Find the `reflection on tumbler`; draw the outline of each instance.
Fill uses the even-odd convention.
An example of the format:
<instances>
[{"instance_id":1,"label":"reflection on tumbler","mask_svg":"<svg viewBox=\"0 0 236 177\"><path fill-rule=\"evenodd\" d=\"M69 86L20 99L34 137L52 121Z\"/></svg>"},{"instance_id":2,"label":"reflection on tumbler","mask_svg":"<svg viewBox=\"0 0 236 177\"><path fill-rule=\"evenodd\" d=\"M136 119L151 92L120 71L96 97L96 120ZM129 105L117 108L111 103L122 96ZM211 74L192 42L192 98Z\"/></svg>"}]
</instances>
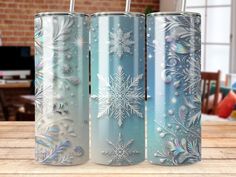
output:
<instances>
[{"instance_id":1,"label":"reflection on tumbler","mask_svg":"<svg viewBox=\"0 0 236 177\"><path fill-rule=\"evenodd\" d=\"M195 163L201 160L201 92L201 69L200 65L201 61L201 35L200 28L201 18L199 14L193 13L154 13L147 16L147 72L148 97L147 108L148 124L147 129L148 141L148 161L154 164L169 165L178 165Z\"/></svg>"},{"instance_id":2,"label":"reflection on tumbler","mask_svg":"<svg viewBox=\"0 0 236 177\"><path fill-rule=\"evenodd\" d=\"M135 13L97 13L92 16L91 25L91 54L92 76L91 122L92 126L92 130L91 137L92 137L91 146L92 160L97 163L108 165L127 165L136 164L144 160L145 153L144 152L145 147L144 138L144 54L145 20L143 14Z\"/></svg>"},{"instance_id":3,"label":"reflection on tumbler","mask_svg":"<svg viewBox=\"0 0 236 177\"><path fill-rule=\"evenodd\" d=\"M89 29L87 16L82 14L70 13L42 13L35 16L35 88L36 126L36 138L35 136L36 145L35 149L36 153L36 161L44 164L57 165L72 165L84 163L89 159L89 127L88 123L89 113L89 98L88 87L89 83L88 78L89 60L88 31Z\"/></svg>"}]
</instances>

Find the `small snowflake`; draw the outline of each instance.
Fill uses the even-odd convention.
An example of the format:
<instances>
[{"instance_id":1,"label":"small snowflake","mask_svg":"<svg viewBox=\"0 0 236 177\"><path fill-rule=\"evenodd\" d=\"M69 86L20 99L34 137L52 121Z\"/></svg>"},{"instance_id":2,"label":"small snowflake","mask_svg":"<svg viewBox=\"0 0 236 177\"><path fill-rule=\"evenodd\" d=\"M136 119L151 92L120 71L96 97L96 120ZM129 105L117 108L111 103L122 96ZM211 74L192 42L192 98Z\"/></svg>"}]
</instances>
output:
<instances>
[{"instance_id":1,"label":"small snowflake","mask_svg":"<svg viewBox=\"0 0 236 177\"><path fill-rule=\"evenodd\" d=\"M135 156L135 155L139 154L139 152L135 150L131 150L129 149L132 144L133 144L134 140L132 139L130 140L126 143L124 143L122 139L122 135L119 133L118 143L116 144L115 144L109 140L107 140L107 142L111 147L112 151L107 152L103 151L102 154L112 159L110 161L109 159L109 164L115 164L119 165L126 164L132 164L132 161L130 159L131 156Z\"/></svg>"},{"instance_id":2,"label":"small snowflake","mask_svg":"<svg viewBox=\"0 0 236 177\"><path fill-rule=\"evenodd\" d=\"M129 76L126 76L124 72L123 71L121 66L118 67L118 72L113 76L115 77L110 77L110 82L105 79L104 77L99 74L98 73L98 77L104 87L103 88L99 90L99 94L98 97L96 96L91 97L94 98L98 98L99 104L99 109L98 118L100 118L105 115L114 116L114 117L117 121L119 126L121 126L126 117L130 115L131 114L133 114L141 118L143 118L143 114L140 110L140 106L142 102L143 100L144 102L144 95L141 87L139 87L139 82L142 78L142 74L138 75L138 76L133 78Z\"/></svg>"},{"instance_id":3,"label":"small snowflake","mask_svg":"<svg viewBox=\"0 0 236 177\"><path fill-rule=\"evenodd\" d=\"M43 113L48 114L51 112L50 108L51 108L53 103L52 101L52 97L54 97L54 94L52 90L52 86L50 85L45 86L41 85L39 85L35 87L35 111L39 113Z\"/></svg>"},{"instance_id":4,"label":"small snowflake","mask_svg":"<svg viewBox=\"0 0 236 177\"><path fill-rule=\"evenodd\" d=\"M118 28L113 34L111 31L110 36L110 53L114 53L115 54L120 58L122 57L124 53L128 53L132 54L131 49L131 45L135 44L133 43L135 42L130 39L131 37L131 32L124 33L121 28Z\"/></svg>"},{"instance_id":5,"label":"small snowflake","mask_svg":"<svg viewBox=\"0 0 236 177\"><path fill-rule=\"evenodd\" d=\"M43 102L43 90L42 86L38 86L40 87L35 87L35 105L36 111L41 112L42 112Z\"/></svg>"},{"instance_id":6,"label":"small snowflake","mask_svg":"<svg viewBox=\"0 0 236 177\"><path fill-rule=\"evenodd\" d=\"M59 115L64 116L69 114L68 103L64 102L58 103L60 102L56 102L55 104L54 102L53 108L53 112Z\"/></svg>"},{"instance_id":7,"label":"small snowflake","mask_svg":"<svg viewBox=\"0 0 236 177\"><path fill-rule=\"evenodd\" d=\"M64 65L63 66L63 72L64 74L68 74L72 72L72 69L70 65L66 64Z\"/></svg>"}]
</instances>

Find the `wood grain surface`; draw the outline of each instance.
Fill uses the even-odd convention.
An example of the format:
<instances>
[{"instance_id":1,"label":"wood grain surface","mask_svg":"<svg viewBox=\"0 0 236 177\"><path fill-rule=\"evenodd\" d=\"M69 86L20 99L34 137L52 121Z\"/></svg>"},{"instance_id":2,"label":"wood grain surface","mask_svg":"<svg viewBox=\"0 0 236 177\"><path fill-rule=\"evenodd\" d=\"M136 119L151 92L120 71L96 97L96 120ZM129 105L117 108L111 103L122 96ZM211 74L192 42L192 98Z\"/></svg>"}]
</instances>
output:
<instances>
[{"instance_id":1,"label":"wood grain surface","mask_svg":"<svg viewBox=\"0 0 236 177\"><path fill-rule=\"evenodd\" d=\"M31 177L76 177L80 176L87 177L91 176L93 177L97 176L106 177L110 176L113 177L152 177L150 176L159 177L227 177L236 177L236 122L204 122L202 128L202 161L192 165L173 167L159 166L150 164L146 161L137 165L122 167L109 167L96 164L90 161L83 165L67 167L61 167L41 165L34 161L34 122L0 122L0 176L9 177L24 177L22 176Z\"/></svg>"}]
</instances>

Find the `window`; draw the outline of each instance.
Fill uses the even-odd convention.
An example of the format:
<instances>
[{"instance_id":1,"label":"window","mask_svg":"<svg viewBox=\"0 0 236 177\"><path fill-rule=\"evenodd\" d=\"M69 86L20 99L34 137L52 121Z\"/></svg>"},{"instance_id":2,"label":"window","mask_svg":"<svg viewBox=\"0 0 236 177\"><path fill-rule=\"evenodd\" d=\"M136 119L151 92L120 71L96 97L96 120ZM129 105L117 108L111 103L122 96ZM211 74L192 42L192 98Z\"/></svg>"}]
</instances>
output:
<instances>
[{"instance_id":1,"label":"window","mask_svg":"<svg viewBox=\"0 0 236 177\"><path fill-rule=\"evenodd\" d=\"M231 44L230 46L231 22L231 4L232 4L231 0L187 0L186 7L186 11L197 12L201 14L202 18L202 24L201 28L202 32L202 71L211 71L215 72L221 69L222 75L221 79L224 80L226 74L230 72L230 52Z\"/></svg>"}]
</instances>

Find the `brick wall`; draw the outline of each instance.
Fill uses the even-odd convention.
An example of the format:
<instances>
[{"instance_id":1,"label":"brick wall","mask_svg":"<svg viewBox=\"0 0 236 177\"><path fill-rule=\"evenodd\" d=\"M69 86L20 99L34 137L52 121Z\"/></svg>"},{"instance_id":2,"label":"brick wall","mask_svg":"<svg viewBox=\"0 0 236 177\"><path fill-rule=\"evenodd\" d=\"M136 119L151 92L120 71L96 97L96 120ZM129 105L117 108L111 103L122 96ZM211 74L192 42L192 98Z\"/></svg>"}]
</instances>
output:
<instances>
[{"instance_id":1,"label":"brick wall","mask_svg":"<svg viewBox=\"0 0 236 177\"><path fill-rule=\"evenodd\" d=\"M34 14L39 12L54 11L67 11L69 4L69 0L0 0L0 29L2 36L3 45L7 46L11 45L16 46L29 46L33 47ZM125 7L125 0L76 0L76 11L79 11L87 13L92 13L100 11L123 11ZM132 2L131 11L138 12L144 12L147 6L151 7L155 11L159 11L159 0L133 0Z\"/></svg>"}]
</instances>

